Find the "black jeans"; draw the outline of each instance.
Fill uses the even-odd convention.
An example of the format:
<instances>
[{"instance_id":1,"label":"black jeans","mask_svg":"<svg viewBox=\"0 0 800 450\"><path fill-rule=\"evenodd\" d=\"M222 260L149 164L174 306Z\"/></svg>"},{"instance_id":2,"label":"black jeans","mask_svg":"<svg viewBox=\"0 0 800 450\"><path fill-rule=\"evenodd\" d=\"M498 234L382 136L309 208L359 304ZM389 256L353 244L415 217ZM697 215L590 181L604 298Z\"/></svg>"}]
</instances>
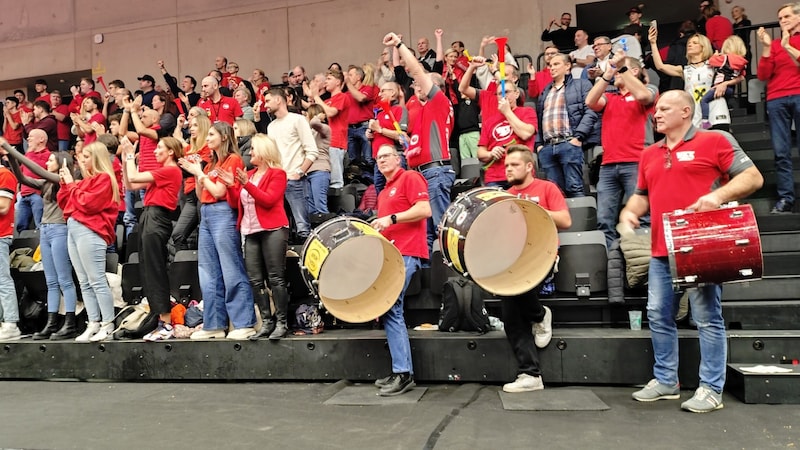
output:
<instances>
[{"instance_id":1,"label":"black jeans","mask_svg":"<svg viewBox=\"0 0 800 450\"><path fill-rule=\"evenodd\" d=\"M263 231L251 234L245 236L244 253L245 266L254 295L264 289L266 280L273 293L273 298L276 303L276 308L279 308L278 301L284 302L283 295L286 291L285 269L286 265L286 253L288 246L289 229L284 227L276 230ZM288 304L288 294L285 300Z\"/></svg>"},{"instance_id":2,"label":"black jeans","mask_svg":"<svg viewBox=\"0 0 800 450\"><path fill-rule=\"evenodd\" d=\"M537 293L540 286L537 287L526 293L517 296L501 298L502 313L505 332L516 358L518 365L518 375L523 373L534 376L540 376L541 372L537 349L534 342L532 323L542 321L545 314L544 306L540 303Z\"/></svg>"},{"instance_id":3,"label":"black jeans","mask_svg":"<svg viewBox=\"0 0 800 450\"><path fill-rule=\"evenodd\" d=\"M157 206L148 206L143 209L140 219L139 265L143 291L148 300L151 312L157 314L171 312L169 278L166 276L168 255L167 244L172 231L171 212L165 208Z\"/></svg>"},{"instance_id":4,"label":"black jeans","mask_svg":"<svg viewBox=\"0 0 800 450\"><path fill-rule=\"evenodd\" d=\"M197 228L199 224L199 210L198 199L194 190L186 194L182 194L180 208L180 214L172 233L172 240L176 251L187 249L187 240Z\"/></svg>"}]
</instances>

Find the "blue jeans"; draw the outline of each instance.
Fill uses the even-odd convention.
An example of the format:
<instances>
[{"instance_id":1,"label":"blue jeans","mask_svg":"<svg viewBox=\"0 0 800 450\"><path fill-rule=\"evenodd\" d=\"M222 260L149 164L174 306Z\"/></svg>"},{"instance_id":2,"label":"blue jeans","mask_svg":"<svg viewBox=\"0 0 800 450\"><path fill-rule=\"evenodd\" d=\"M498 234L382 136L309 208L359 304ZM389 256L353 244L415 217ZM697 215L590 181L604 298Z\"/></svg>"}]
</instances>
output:
<instances>
[{"instance_id":1,"label":"blue jeans","mask_svg":"<svg viewBox=\"0 0 800 450\"><path fill-rule=\"evenodd\" d=\"M49 313L56 313L59 309L61 294L63 293L66 312L75 312L77 299L77 293L72 274L72 263L68 251L67 224L58 224L42 223L40 230L40 248L47 288L47 309Z\"/></svg>"},{"instance_id":2,"label":"blue jeans","mask_svg":"<svg viewBox=\"0 0 800 450\"><path fill-rule=\"evenodd\" d=\"M32 217L36 228L39 229L41 223L43 212L43 203L41 195L38 193L34 193L24 196L18 196L16 204L16 213L15 226L17 231L28 229Z\"/></svg>"},{"instance_id":3,"label":"blue jeans","mask_svg":"<svg viewBox=\"0 0 800 450\"><path fill-rule=\"evenodd\" d=\"M329 157L331 168L331 183L330 187L335 188L342 188L344 185L344 162L345 150L331 146L329 149Z\"/></svg>"},{"instance_id":4,"label":"blue jeans","mask_svg":"<svg viewBox=\"0 0 800 450\"><path fill-rule=\"evenodd\" d=\"M650 258L647 312L655 358L654 376L660 383L672 385L678 383L678 368L679 364L677 327L675 320L682 292L674 290L670 271L668 257ZM690 295L690 310L698 328L701 359L699 371L700 384L708 387L718 393L722 392L725 383L727 350L726 335L720 300L722 290L720 285L709 285L699 288L695 295Z\"/></svg>"},{"instance_id":5,"label":"blue jeans","mask_svg":"<svg viewBox=\"0 0 800 450\"><path fill-rule=\"evenodd\" d=\"M59 140L58 143L58 150L61 151L67 151L69 150L70 142L69 140Z\"/></svg>"},{"instance_id":6,"label":"blue jeans","mask_svg":"<svg viewBox=\"0 0 800 450\"><path fill-rule=\"evenodd\" d=\"M709 119L710 104L715 98L716 88L711 88L704 94L700 101L701 112L701 116L704 121ZM733 93L733 87L728 87L724 94L724 98L730 98Z\"/></svg>"},{"instance_id":7,"label":"blue jeans","mask_svg":"<svg viewBox=\"0 0 800 450\"><path fill-rule=\"evenodd\" d=\"M304 239L310 234L310 223L308 219L306 185L306 181L301 180L288 180L285 194L285 198L288 203L296 225L298 235Z\"/></svg>"},{"instance_id":8,"label":"blue jeans","mask_svg":"<svg viewBox=\"0 0 800 450\"><path fill-rule=\"evenodd\" d=\"M775 165L778 197L794 205L795 199L792 160L792 152L791 129L793 120L797 130L800 130L800 95L792 95L768 101L766 106L769 117L770 132L775 155ZM800 150L800 137L796 145Z\"/></svg>"},{"instance_id":9,"label":"blue jeans","mask_svg":"<svg viewBox=\"0 0 800 450\"><path fill-rule=\"evenodd\" d=\"M330 171L319 170L317 171L309 172L306 177L307 201L307 214L313 214L317 213L324 214L329 212L327 204L328 192L330 185Z\"/></svg>"},{"instance_id":10,"label":"blue jeans","mask_svg":"<svg viewBox=\"0 0 800 450\"><path fill-rule=\"evenodd\" d=\"M406 273L404 286L395 304L384 314L383 318L387 339L392 361L392 373L408 373L413 374L413 368L410 344L406 324L404 318L404 296L407 288L413 275L421 266L420 258L409 256L403 256Z\"/></svg>"},{"instance_id":11,"label":"blue jeans","mask_svg":"<svg viewBox=\"0 0 800 450\"><path fill-rule=\"evenodd\" d=\"M113 322L114 316L113 297L105 273L107 244L99 235L73 218L70 218L67 223L68 235L68 253L80 285L83 301L88 315L89 321L94 322L102 321L104 323Z\"/></svg>"},{"instance_id":12,"label":"blue jeans","mask_svg":"<svg viewBox=\"0 0 800 450\"><path fill-rule=\"evenodd\" d=\"M607 246L610 250L612 242L620 236L616 230L621 206L625 204L634 192L636 187L638 175L638 163L631 162L602 165L599 174L599 180L597 184L597 213L598 229L604 233ZM639 219L642 226L649 226L649 213Z\"/></svg>"},{"instance_id":13,"label":"blue jeans","mask_svg":"<svg viewBox=\"0 0 800 450\"><path fill-rule=\"evenodd\" d=\"M4 237L0 239L0 322L16 323L19 321L18 298L17 300L15 285L10 273L10 258L9 251L12 241L12 237Z\"/></svg>"},{"instance_id":14,"label":"blue jeans","mask_svg":"<svg viewBox=\"0 0 800 450\"><path fill-rule=\"evenodd\" d=\"M429 253L431 253L432 245L438 234L438 228L440 221L451 202L450 194L452 186L455 180L455 174L450 164L442 166L432 167L421 172L428 184L429 199L432 216L427 219L427 241Z\"/></svg>"},{"instance_id":15,"label":"blue jeans","mask_svg":"<svg viewBox=\"0 0 800 450\"><path fill-rule=\"evenodd\" d=\"M366 137L367 124L366 124L357 128L348 127L348 147L347 151L351 162L362 160L369 164L373 164L374 162L372 158L372 147L370 142Z\"/></svg>"},{"instance_id":16,"label":"blue jeans","mask_svg":"<svg viewBox=\"0 0 800 450\"><path fill-rule=\"evenodd\" d=\"M546 174L547 179L557 184L568 198L584 196L583 166L584 158L582 147L575 146L568 142L562 142L554 145L546 144L538 151L539 163Z\"/></svg>"},{"instance_id":17,"label":"blue jeans","mask_svg":"<svg viewBox=\"0 0 800 450\"><path fill-rule=\"evenodd\" d=\"M242 253L242 243L239 232L236 228L237 214L225 201L203 205L201 207L198 243L198 277L204 304L203 318L205 330L225 330L230 319L235 329L253 327L256 322L253 297L244 264Z\"/></svg>"}]
</instances>

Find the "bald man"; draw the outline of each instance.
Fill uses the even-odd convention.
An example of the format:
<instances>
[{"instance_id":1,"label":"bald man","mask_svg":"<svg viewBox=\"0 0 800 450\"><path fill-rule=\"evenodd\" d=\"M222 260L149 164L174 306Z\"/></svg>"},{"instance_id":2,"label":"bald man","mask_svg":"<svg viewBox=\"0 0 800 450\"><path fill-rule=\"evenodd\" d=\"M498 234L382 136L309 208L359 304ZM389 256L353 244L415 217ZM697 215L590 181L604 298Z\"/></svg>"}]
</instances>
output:
<instances>
[{"instance_id":1,"label":"bald man","mask_svg":"<svg viewBox=\"0 0 800 450\"><path fill-rule=\"evenodd\" d=\"M638 228L640 218L649 210L652 215L652 254L650 262L647 312L655 358L654 377L645 387L632 395L634 400L645 402L681 398L678 376L678 336L674 316L683 289L674 289L661 216L679 209L701 211L717 209L721 204L746 197L762 186L763 177L732 136L726 132L699 130L692 125L695 103L686 91L671 90L663 94L656 104L655 118L657 131L665 135L664 139L646 148L641 154L637 187L620 215L620 224ZM698 413L710 412L722 408L722 395L726 372L726 334L720 301L721 285L705 285L698 288L696 295L690 296L692 316L698 326L701 360L699 371L700 385L693 397L682 404L682 409ZM725 175L731 179L724 185L711 190Z\"/></svg>"},{"instance_id":2,"label":"bald man","mask_svg":"<svg viewBox=\"0 0 800 450\"><path fill-rule=\"evenodd\" d=\"M243 112L238 102L231 97L226 97L221 94L219 81L214 77L208 76L203 79L201 84L202 100L198 102L198 106L202 108L206 111L211 122L214 123L221 121L226 122L232 126L236 118L241 117Z\"/></svg>"}]
</instances>

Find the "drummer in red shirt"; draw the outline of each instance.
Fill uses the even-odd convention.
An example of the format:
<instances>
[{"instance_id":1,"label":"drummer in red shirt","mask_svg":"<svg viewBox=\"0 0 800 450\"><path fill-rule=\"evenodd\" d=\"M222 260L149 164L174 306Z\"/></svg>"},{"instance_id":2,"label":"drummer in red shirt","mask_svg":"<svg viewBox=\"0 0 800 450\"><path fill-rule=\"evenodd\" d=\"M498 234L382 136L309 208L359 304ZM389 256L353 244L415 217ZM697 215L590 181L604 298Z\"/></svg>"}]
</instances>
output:
<instances>
[{"instance_id":1,"label":"drummer in red shirt","mask_svg":"<svg viewBox=\"0 0 800 450\"><path fill-rule=\"evenodd\" d=\"M657 131L665 135L664 139L644 149L639 164L637 188L621 213L619 222L622 226L639 227L639 218L650 211L652 218L652 256L650 260L647 314L654 352L654 378L642 389L633 393L633 399L644 402L680 398L678 343L677 327L674 319L682 289L674 289L661 215L679 210L709 211L719 208L721 204L746 197L763 186L763 177L732 136L724 132L698 130L691 125L695 104L690 94L684 91L672 90L663 94L656 104L655 121ZM699 372L700 384L693 397L681 405L682 409L698 413L709 412L722 408L722 395L726 373L726 334L721 305L721 285L709 284L698 288L695 295L690 296L692 316L698 326L701 359ZM714 188L725 175L731 178L724 186Z\"/></svg>"},{"instance_id":2,"label":"drummer in red shirt","mask_svg":"<svg viewBox=\"0 0 800 450\"><path fill-rule=\"evenodd\" d=\"M386 179L386 185L378 197L378 218L373 221L371 225L395 245L403 256L406 271L403 289L394 305L383 317L392 363L392 375L375 381L380 396L393 396L402 394L415 387L410 345L403 311L404 295L412 276L421 267L422 259L428 258L428 249L425 239L427 228L426 220L431 216L431 209L428 197L428 188L425 178L418 172L404 170L401 166L401 158L394 146L384 145L379 148L376 158L379 169Z\"/></svg>"},{"instance_id":3,"label":"drummer in red shirt","mask_svg":"<svg viewBox=\"0 0 800 450\"><path fill-rule=\"evenodd\" d=\"M537 349L546 347L552 338L552 315L551 310L541 304L538 297L539 285L533 289L520 295L501 298L502 318L507 339L515 355L518 366L518 375L516 381L503 385L503 391L511 393L525 392L544 389ZM514 144L507 148L504 161L506 180L510 186L508 193L533 201L547 211L558 229L563 231L572 225L570 214L562 192L554 182L534 178L535 166L532 150L524 145Z\"/></svg>"}]
</instances>

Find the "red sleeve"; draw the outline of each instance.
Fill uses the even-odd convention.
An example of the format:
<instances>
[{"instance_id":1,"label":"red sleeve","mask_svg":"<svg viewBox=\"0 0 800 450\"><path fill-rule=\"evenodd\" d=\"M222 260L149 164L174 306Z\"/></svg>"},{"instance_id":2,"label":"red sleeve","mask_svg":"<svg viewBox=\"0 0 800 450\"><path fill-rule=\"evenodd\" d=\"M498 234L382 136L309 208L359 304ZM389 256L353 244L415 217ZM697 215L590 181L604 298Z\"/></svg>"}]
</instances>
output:
<instances>
[{"instance_id":1,"label":"red sleeve","mask_svg":"<svg viewBox=\"0 0 800 450\"><path fill-rule=\"evenodd\" d=\"M270 208L283 203L284 196L287 184L287 179L286 172L281 169L275 168L270 168L265 175L259 182L257 186L250 182L246 183L243 187L253 198L256 205L266 208Z\"/></svg>"},{"instance_id":2,"label":"red sleeve","mask_svg":"<svg viewBox=\"0 0 800 450\"><path fill-rule=\"evenodd\" d=\"M107 208L109 203L113 197L111 190L111 180L109 175L105 173L100 173L88 179L62 186L57 195L59 205L64 209L66 205L71 205L73 210L79 211L85 215L99 215Z\"/></svg>"},{"instance_id":3,"label":"red sleeve","mask_svg":"<svg viewBox=\"0 0 800 450\"><path fill-rule=\"evenodd\" d=\"M407 194L409 202L413 205L420 201L429 201L429 196L427 182L421 173L409 170L404 172L406 175L404 182L405 186L405 191Z\"/></svg>"},{"instance_id":4,"label":"red sleeve","mask_svg":"<svg viewBox=\"0 0 800 450\"><path fill-rule=\"evenodd\" d=\"M545 194L546 196L546 205L542 205L542 207L549 211L560 211L568 209L564 196L561 192L557 185L551 182L548 182Z\"/></svg>"},{"instance_id":5,"label":"red sleeve","mask_svg":"<svg viewBox=\"0 0 800 450\"><path fill-rule=\"evenodd\" d=\"M371 85L364 85L358 90L365 95L365 99L361 103L371 103L375 101L377 97L378 90L377 86Z\"/></svg>"}]
</instances>

